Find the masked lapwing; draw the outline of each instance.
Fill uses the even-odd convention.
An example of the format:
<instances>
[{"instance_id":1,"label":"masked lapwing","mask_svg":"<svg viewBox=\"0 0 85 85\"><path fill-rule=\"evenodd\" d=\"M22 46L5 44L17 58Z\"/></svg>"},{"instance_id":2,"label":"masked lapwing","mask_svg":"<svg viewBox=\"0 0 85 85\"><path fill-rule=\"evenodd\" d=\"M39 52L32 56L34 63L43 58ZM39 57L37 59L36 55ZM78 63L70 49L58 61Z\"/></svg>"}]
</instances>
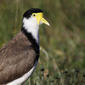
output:
<instances>
[{"instance_id":1,"label":"masked lapwing","mask_svg":"<svg viewBox=\"0 0 85 85\"><path fill-rule=\"evenodd\" d=\"M43 23L47 25L49 25L49 24L43 16L43 11L40 9L36 8L32 8L30 9L24 13L22 21L22 25L21 30L16 36L0 49L0 85L22 85L22 83L23 83L28 79L35 69L38 62L40 48L39 45L39 34L38 36L39 25Z\"/></svg>"}]
</instances>

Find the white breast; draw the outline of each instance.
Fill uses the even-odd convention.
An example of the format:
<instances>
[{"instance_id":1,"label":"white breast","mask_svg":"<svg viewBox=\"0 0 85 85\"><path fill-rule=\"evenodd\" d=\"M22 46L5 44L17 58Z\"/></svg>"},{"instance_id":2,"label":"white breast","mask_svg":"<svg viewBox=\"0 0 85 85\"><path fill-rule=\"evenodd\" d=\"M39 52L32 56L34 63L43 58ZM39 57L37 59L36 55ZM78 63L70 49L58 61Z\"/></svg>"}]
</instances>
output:
<instances>
[{"instance_id":1,"label":"white breast","mask_svg":"<svg viewBox=\"0 0 85 85\"><path fill-rule=\"evenodd\" d=\"M9 82L8 84L5 85L20 85L28 79L31 75L35 69L38 62L39 61L36 61L32 69L21 77L17 79L12 81L13 82Z\"/></svg>"}]
</instances>

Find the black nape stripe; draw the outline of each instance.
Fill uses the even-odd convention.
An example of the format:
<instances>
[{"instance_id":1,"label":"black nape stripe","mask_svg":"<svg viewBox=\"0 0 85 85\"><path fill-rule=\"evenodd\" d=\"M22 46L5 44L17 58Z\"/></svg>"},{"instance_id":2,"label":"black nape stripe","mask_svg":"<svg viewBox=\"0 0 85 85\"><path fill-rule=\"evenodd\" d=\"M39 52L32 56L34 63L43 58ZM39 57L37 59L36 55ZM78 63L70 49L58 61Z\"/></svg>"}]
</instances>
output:
<instances>
[{"instance_id":1,"label":"black nape stripe","mask_svg":"<svg viewBox=\"0 0 85 85\"><path fill-rule=\"evenodd\" d=\"M28 40L32 43L32 46L37 54L37 61L40 53L39 45L33 37L31 33L29 32L27 32L27 31L24 27L20 30L27 36Z\"/></svg>"}]
</instances>

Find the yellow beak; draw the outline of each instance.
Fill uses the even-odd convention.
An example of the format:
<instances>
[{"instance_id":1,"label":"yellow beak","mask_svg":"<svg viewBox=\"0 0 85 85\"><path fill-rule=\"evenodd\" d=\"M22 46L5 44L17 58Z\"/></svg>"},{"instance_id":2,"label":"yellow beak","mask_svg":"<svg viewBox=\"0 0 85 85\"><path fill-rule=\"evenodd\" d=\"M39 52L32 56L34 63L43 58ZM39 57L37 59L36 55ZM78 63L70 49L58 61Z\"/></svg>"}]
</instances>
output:
<instances>
[{"instance_id":1,"label":"yellow beak","mask_svg":"<svg viewBox=\"0 0 85 85\"><path fill-rule=\"evenodd\" d=\"M38 24L43 23L49 26L50 25L47 20L43 18L43 13L37 13L36 16L37 22Z\"/></svg>"}]
</instances>

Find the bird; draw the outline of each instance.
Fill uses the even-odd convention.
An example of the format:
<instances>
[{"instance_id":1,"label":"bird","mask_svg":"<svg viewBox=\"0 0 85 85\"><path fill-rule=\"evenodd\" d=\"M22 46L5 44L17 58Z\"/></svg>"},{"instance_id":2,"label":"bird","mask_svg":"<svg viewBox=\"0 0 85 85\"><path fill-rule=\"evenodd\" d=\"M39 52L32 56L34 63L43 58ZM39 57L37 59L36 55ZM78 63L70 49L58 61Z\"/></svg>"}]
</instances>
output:
<instances>
[{"instance_id":1,"label":"bird","mask_svg":"<svg viewBox=\"0 0 85 85\"><path fill-rule=\"evenodd\" d=\"M44 18L44 13L41 9L37 8L30 8L30 9L26 11L23 15L22 19L22 23L20 32L19 32L6 44L0 48L0 85L21 85L31 76L35 69L38 63L38 61L40 53L40 49L39 32L39 27L41 24L45 24L49 26L50 25L48 21Z\"/></svg>"}]
</instances>

